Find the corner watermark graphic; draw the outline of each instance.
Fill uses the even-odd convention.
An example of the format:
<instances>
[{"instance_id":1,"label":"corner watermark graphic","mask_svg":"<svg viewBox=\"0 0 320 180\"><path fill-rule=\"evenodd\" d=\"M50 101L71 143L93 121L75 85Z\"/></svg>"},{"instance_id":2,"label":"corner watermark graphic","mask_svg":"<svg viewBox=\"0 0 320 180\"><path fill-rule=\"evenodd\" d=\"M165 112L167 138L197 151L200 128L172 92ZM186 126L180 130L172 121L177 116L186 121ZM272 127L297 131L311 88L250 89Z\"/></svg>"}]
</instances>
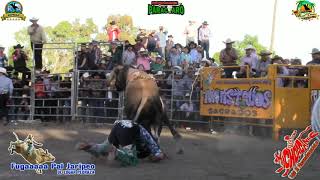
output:
<instances>
[{"instance_id":1,"label":"corner watermark graphic","mask_svg":"<svg viewBox=\"0 0 320 180\"><path fill-rule=\"evenodd\" d=\"M9 20L20 20L25 21L26 17L23 13L23 7L21 3L17 1L11 1L7 3L5 7L5 15L4 13L2 17L1 15L1 19L2 21Z\"/></svg>"},{"instance_id":2,"label":"corner watermark graphic","mask_svg":"<svg viewBox=\"0 0 320 180\"><path fill-rule=\"evenodd\" d=\"M149 4L148 5L148 15L166 14L184 15L185 13L185 9L183 4L178 2L179 1L153 1Z\"/></svg>"}]
</instances>

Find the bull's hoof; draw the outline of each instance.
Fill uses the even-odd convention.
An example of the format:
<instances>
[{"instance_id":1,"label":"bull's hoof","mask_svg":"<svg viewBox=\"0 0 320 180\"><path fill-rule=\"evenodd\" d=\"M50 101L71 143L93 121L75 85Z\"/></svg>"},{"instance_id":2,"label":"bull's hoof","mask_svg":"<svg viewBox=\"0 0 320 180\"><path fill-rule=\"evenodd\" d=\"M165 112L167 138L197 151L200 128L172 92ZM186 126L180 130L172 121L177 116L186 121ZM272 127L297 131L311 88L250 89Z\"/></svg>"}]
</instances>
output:
<instances>
[{"instance_id":1,"label":"bull's hoof","mask_svg":"<svg viewBox=\"0 0 320 180\"><path fill-rule=\"evenodd\" d=\"M179 149L177 152L177 154L181 154L180 155L184 154L184 150L183 149Z\"/></svg>"}]
</instances>

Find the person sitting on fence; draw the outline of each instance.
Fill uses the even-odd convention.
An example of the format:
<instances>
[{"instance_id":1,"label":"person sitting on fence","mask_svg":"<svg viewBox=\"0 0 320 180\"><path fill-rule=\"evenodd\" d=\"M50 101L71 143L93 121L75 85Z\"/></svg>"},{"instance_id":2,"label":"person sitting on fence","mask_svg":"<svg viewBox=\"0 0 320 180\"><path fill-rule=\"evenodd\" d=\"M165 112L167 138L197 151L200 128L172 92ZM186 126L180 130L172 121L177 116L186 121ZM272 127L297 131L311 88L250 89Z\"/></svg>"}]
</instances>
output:
<instances>
[{"instance_id":1,"label":"person sitting on fence","mask_svg":"<svg viewBox=\"0 0 320 180\"><path fill-rule=\"evenodd\" d=\"M5 47L1 45L0 46L0 67L5 68L7 66L8 60L6 54L4 53Z\"/></svg>"},{"instance_id":2,"label":"person sitting on fence","mask_svg":"<svg viewBox=\"0 0 320 180\"><path fill-rule=\"evenodd\" d=\"M256 77L263 77L267 76L268 72L268 67L270 63L271 65L271 60L270 56L272 53L267 50L262 50L259 55L260 55L261 58L258 61L256 69Z\"/></svg>"},{"instance_id":3,"label":"person sitting on fence","mask_svg":"<svg viewBox=\"0 0 320 180\"><path fill-rule=\"evenodd\" d=\"M159 54L155 59L156 60L152 60L150 67L151 65L151 72L155 74L160 71L163 71L165 64L165 62Z\"/></svg>"},{"instance_id":4,"label":"person sitting on fence","mask_svg":"<svg viewBox=\"0 0 320 180\"><path fill-rule=\"evenodd\" d=\"M17 76L18 72L22 73L22 78L23 80L30 79L31 77L31 71L27 67L26 60L27 62L28 58L25 52L21 49L25 48L19 44L15 46L14 47L14 51L12 55L13 59L15 73Z\"/></svg>"},{"instance_id":5,"label":"person sitting on fence","mask_svg":"<svg viewBox=\"0 0 320 180\"><path fill-rule=\"evenodd\" d=\"M279 66L283 63L283 58L277 55L275 55L271 60L271 64L278 65L277 68L277 75L280 76L287 76L289 75L289 71L288 71L287 67L283 66ZM289 83L289 79L287 78L279 78L281 77L277 78L277 87L286 87Z\"/></svg>"},{"instance_id":6,"label":"person sitting on fence","mask_svg":"<svg viewBox=\"0 0 320 180\"><path fill-rule=\"evenodd\" d=\"M245 49L245 56L241 58L241 61L240 66L245 66L243 65L248 64L250 69L249 68L250 73L255 72L256 72L256 68L258 61L258 59L255 53L254 52L255 50L253 46L252 45L248 45ZM244 68L246 67L242 67L240 68Z\"/></svg>"},{"instance_id":7,"label":"person sitting on fence","mask_svg":"<svg viewBox=\"0 0 320 180\"><path fill-rule=\"evenodd\" d=\"M116 120L114 125L106 141L100 144L84 142L80 142L77 146L78 149L85 151L97 158L100 157L107 157L108 160L116 160L120 162L124 166L134 166L138 164L138 158L143 159L147 157L154 162L158 162L162 160L166 157L162 151L157 143L145 128L142 126L132 122L131 120Z\"/></svg>"}]
</instances>

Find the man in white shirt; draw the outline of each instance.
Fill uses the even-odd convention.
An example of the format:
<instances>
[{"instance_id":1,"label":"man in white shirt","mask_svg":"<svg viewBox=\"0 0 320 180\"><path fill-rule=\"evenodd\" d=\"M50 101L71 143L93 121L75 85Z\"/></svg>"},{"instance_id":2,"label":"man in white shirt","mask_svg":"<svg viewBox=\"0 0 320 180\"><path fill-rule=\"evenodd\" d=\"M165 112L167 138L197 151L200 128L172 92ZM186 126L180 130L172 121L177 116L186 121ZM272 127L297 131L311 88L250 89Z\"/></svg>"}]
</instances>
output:
<instances>
[{"instance_id":1,"label":"man in white shirt","mask_svg":"<svg viewBox=\"0 0 320 180\"><path fill-rule=\"evenodd\" d=\"M28 34L30 35L31 45L32 51L34 47L35 48L34 52L35 68L40 71L42 68L42 52L43 44L46 43L46 35L45 35L43 27L38 24L37 23L39 19L35 17L34 17L30 19L30 21L32 24L32 25L28 27Z\"/></svg>"},{"instance_id":2,"label":"man in white shirt","mask_svg":"<svg viewBox=\"0 0 320 180\"><path fill-rule=\"evenodd\" d=\"M252 45L249 45L245 48L246 54L242 59L241 57L241 61L240 65L243 66L246 64L248 64L250 68L250 72L254 71L255 73L258 61L257 55L253 54L254 48Z\"/></svg>"},{"instance_id":3,"label":"man in white shirt","mask_svg":"<svg viewBox=\"0 0 320 180\"><path fill-rule=\"evenodd\" d=\"M195 25L195 22L190 20L189 21L189 25L185 27L185 29L184 33L186 36L186 46L188 46L190 42L195 42L196 35L197 29Z\"/></svg>"},{"instance_id":4,"label":"man in white shirt","mask_svg":"<svg viewBox=\"0 0 320 180\"><path fill-rule=\"evenodd\" d=\"M199 30L199 41L201 42L200 44L203 48L206 53L206 58L208 59L210 58L209 53L209 39L211 36L211 32L209 28L208 29L208 25L207 21L204 21L201 28Z\"/></svg>"}]
</instances>

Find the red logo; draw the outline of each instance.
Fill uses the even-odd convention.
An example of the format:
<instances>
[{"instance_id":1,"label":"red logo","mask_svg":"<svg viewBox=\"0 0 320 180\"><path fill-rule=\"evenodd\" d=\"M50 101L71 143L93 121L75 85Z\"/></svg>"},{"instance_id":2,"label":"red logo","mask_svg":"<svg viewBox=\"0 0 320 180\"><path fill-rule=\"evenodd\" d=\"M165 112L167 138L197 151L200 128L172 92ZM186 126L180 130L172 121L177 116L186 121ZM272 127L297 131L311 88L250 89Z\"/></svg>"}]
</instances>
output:
<instances>
[{"instance_id":1,"label":"red logo","mask_svg":"<svg viewBox=\"0 0 320 180\"><path fill-rule=\"evenodd\" d=\"M283 170L282 177L287 177L290 179L294 179L297 175L301 168L302 168L318 146L319 145L319 141L318 140L314 140L317 135L318 137L319 133L320 132L315 132L313 131L309 132L307 136L303 138L304 134L311 130L311 126L306 127L301 133L300 132L297 138L295 138L297 134L297 132L295 129L293 132L290 136L288 135L285 136L283 140L287 142L287 147L285 147L282 151L278 150L278 151L274 153L274 162L275 164L279 164L280 166L275 172L280 174ZM311 146L308 145L311 144Z\"/></svg>"}]
</instances>

